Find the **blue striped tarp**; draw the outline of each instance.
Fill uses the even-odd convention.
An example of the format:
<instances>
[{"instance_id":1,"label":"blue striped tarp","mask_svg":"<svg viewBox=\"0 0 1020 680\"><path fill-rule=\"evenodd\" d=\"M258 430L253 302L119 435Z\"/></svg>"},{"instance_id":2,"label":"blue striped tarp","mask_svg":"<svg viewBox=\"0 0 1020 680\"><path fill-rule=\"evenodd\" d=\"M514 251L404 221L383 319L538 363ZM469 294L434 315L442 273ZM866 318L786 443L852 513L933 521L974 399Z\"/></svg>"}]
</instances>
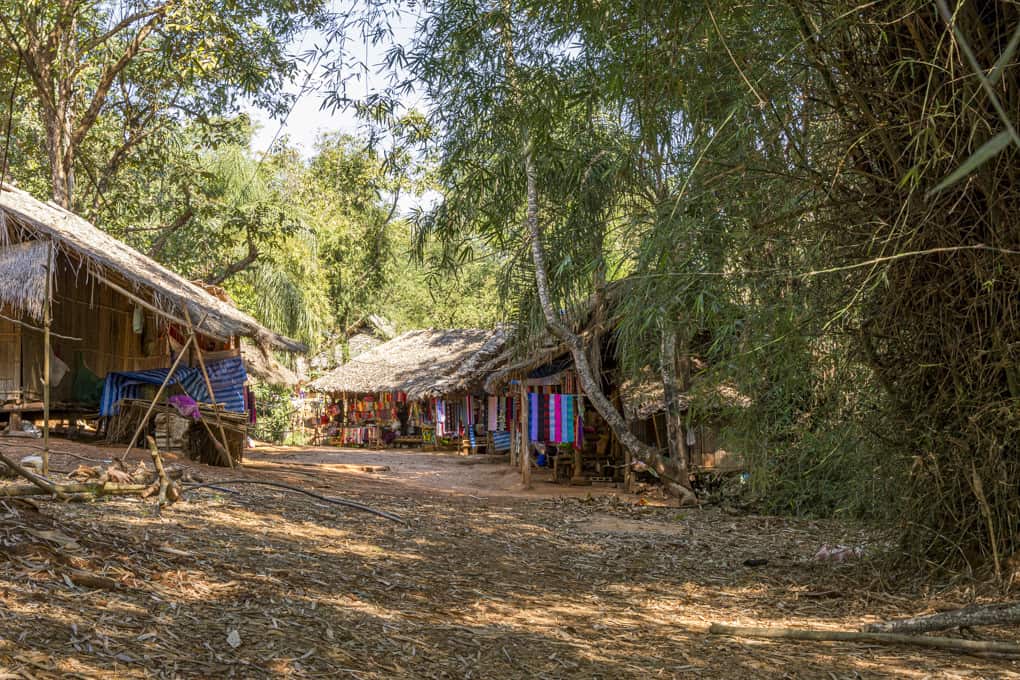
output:
<instances>
[{"instance_id":1,"label":"blue striped tarp","mask_svg":"<svg viewBox=\"0 0 1020 680\"><path fill-rule=\"evenodd\" d=\"M496 431L491 433L493 441L493 445L494 451L506 451L510 450L511 442L511 435L510 431Z\"/></svg>"},{"instance_id":2,"label":"blue striped tarp","mask_svg":"<svg viewBox=\"0 0 1020 680\"><path fill-rule=\"evenodd\" d=\"M111 416L119 412L118 402L123 399L139 398L142 385L161 385L166 378L170 368L133 372L111 372L106 376L100 406L100 416ZM223 404L226 410L244 413L244 383L248 380L241 357L236 357L208 364L207 369L217 402ZM188 395L200 403L210 403L211 399L200 369L191 367L178 367L170 381L170 385L179 384Z\"/></svg>"},{"instance_id":3,"label":"blue striped tarp","mask_svg":"<svg viewBox=\"0 0 1020 680\"><path fill-rule=\"evenodd\" d=\"M116 415L119 411L118 402L123 399L137 399L140 395L141 386L149 384L154 385L161 385L169 372L169 367L144 371L132 372L112 372L106 375L100 402L100 416L107 416ZM170 382L171 386L177 383L184 372L198 370L179 366Z\"/></svg>"},{"instance_id":4,"label":"blue striped tarp","mask_svg":"<svg viewBox=\"0 0 1020 680\"><path fill-rule=\"evenodd\" d=\"M226 410L241 413L245 412L244 385L247 380L247 376L243 361L239 356L212 363L206 365L216 402L222 404ZM180 379L181 386L189 396L201 403L209 403L213 401L209 394L204 378L199 370L194 369L194 374L183 375Z\"/></svg>"}]
</instances>

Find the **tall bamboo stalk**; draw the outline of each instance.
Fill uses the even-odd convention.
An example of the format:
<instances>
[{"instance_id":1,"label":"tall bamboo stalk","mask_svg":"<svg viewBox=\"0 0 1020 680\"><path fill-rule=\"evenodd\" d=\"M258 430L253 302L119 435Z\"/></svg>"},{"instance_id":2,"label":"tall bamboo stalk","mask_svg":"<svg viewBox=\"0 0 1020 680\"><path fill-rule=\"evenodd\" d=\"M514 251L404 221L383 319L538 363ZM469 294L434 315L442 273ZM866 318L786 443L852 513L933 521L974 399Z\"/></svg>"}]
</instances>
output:
<instances>
[{"instance_id":1,"label":"tall bamboo stalk","mask_svg":"<svg viewBox=\"0 0 1020 680\"><path fill-rule=\"evenodd\" d=\"M43 432L42 475L49 475L49 447L51 392L51 364L50 360L51 344L52 302L53 287L52 282L54 253L52 240L50 239L47 250L46 273L43 328L44 344L43 375L43 412L44 417Z\"/></svg>"}]
</instances>

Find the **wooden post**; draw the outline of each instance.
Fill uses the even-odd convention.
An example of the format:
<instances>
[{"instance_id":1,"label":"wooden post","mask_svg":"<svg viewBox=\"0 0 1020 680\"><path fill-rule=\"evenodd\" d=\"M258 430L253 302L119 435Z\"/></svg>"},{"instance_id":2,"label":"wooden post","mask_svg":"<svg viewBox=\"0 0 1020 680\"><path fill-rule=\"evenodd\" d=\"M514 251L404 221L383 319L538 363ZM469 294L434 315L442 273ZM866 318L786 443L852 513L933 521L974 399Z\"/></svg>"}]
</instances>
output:
<instances>
[{"instance_id":1,"label":"wooden post","mask_svg":"<svg viewBox=\"0 0 1020 680\"><path fill-rule=\"evenodd\" d=\"M624 461L625 465L624 472L624 489L625 493L632 493L634 478L632 455L629 449L624 448Z\"/></svg>"},{"instance_id":2,"label":"wooden post","mask_svg":"<svg viewBox=\"0 0 1020 680\"><path fill-rule=\"evenodd\" d=\"M531 489L531 469L529 431L529 414L527 388L523 379L520 386L521 406L521 443L522 443L520 464L521 464L522 483L525 489Z\"/></svg>"},{"instance_id":3,"label":"wooden post","mask_svg":"<svg viewBox=\"0 0 1020 680\"><path fill-rule=\"evenodd\" d=\"M47 250L43 329L44 334L43 387L43 409L44 413L43 432L42 475L46 477L49 473L49 452L51 385L51 363L50 359L51 347L52 295L53 243L50 239Z\"/></svg>"},{"instance_id":4,"label":"wooden post","mask_svg":"<svg viewBox=\"0 0 1020 680\"><path fill-rule=\"evenodd\" d=\"M215 394L205 364L203 354L198 342L195 327L192 325L189 311L186 305L183 305L184 314L190 329L192 342L202 375L207 388L220 432L222 444L221 455L226 461L229 467L234 468L234 462L230 454L228 441L216 401ZM210 436L215 442L215 438L210 430Z\"/></svg>"},{"instance_id":5,"label":"wooden post","mask_svg":"<svg viewBox=\"0 0 1020 680\"><path fill-rule=\"evenodd\" d=\"M151 402L145 414L139 423L125 451L119 459L123 461L131 451L157 404L183 358L193 339L193 336L188 338L156 393Z\"/></svg>"}]
</instances>

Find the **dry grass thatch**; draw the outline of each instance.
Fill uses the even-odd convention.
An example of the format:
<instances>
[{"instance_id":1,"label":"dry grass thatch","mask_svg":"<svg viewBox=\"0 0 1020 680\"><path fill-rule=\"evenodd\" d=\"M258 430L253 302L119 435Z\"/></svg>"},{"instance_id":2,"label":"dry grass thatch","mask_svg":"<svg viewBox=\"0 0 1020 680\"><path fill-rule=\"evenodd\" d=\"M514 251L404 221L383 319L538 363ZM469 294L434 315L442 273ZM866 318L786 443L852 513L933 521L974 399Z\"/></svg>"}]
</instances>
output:
<instances>
[{"instance_id":1,"label":"dry grass thatch","mask_svg":"<svg viewBox=\"0 0 1020 680\"><path fill-rule=\"evenodd\" d=\"M620 386L620 393L625 415L628 420L643 420L666 410L664 387L661 379L649 369L637 380L625 380ZM691 390L676 397L682 411L695 406L701 411L710 411L723 408L747 408L750 404L750 399L731 384L723 383L710 384L708 380L700 380L696 375Z\"/></svg>"},{"instance_id":2,"label":"dry grass thatch","mask_svg":"<svg viewBox=\"0 0 1020 680\"><path fill-rule=\"evenodd\" d=\"M252 377L261 382L288 388L295 386L298 382L298 376L288 368L280 363L271 353L260 347L242 341L241 348L241 353L247 373Z\"/></svg>"},{"instance_id":3,"label":"dry grass thatch","mask_svg":"<svg viewBox=\"0 0 1020 680\"><path fill-rule=\"evenodd\" d=\"M84 219L59 207L39 201L24 191L5 185L0 188L0 233L6 236L8 227L24 241L41 241L52 240L57 252L75 263L82 262L90 274L109 277L112 272L139 291L149 295L155 306L171 315L183 316L183 310L187 308L195 322L205 318L203 329L223 337L243 336L255 339L261 344L288 351L306 351L304 344L267 330L253 318L219 299L177 274L100 230Z\"/></svg>"},{"instance_id":4,"label":"dry grass thatch","mask_svg":"<svg viewBox=\"0 0 1020 680\"><path fill-rule=\"evenodd\" d=\"M46 293L46 267L49 248L45 243L32 242L12 245L6 248L0 249L0 303L5 304L36 320L42 320Z\"/></svg>"},{"instance_id":5,"label":"dry grass thatch","mask_svg":"<svg viewBox=\"0 0 1020 680\"><path fill-rule=\"evenodd\" d=\"M477 372L485 362L501 349L505 339L502 330L464 329L440 330L431 329L410 331L359 356L310 384L311 389L322 392L337 393L341 392L368 393L383 391L405 391L411 399L418 399L461 391L469 387L481 377Z\"/></svg>"}]
</instances>

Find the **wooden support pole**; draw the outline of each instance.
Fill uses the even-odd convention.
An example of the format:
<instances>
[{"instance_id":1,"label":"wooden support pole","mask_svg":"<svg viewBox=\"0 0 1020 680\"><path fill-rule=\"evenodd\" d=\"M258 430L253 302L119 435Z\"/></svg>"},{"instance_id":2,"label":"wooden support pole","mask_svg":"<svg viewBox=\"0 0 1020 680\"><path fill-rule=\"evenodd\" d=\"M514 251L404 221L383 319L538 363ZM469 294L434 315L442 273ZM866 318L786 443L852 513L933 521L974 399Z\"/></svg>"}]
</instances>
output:
<instances>
[{"instance_id":1,"label":"wooden support pole","mask_svg":"<svg viewBox=\"0 0 1020 680\"><path fill-rule=\"evenodd\" d=\"M184 312L191 334L196 355L206 386L216 418L217 424L220 431L222 447L219 451L222 457L230 468L235 468L234 462L230 454L228 440L226 434L216 401L214 390L208 373L206 367L202 351L197 340L195 328L191 323L190 313L185 305ZM210 435L215 445L216 440L210 431Z\"/></svg>"},{"instance_id":2,"label":"wooden support pole","mask_svg":"<svg viewBox=\"0 0 1020 680\"><path fill-rule=\"evenodd\" d=\"M632 455L629 449L624 448L624 460L625 464L624 471L624 493L631 493L634 485L634 476Z\"/></svg>"},{"instance_id":3,"label":"wooden support pole","mask_svg":"<svg viewBox=\"0 0 1020 680\"><path fill-rule=\"evenodd\" d=\"M191 336L187 340L172 365L166 377L160 386L150 404L144 416L138 425L124 453L120 456L122 462L131 451L134 445L144 428L148 420L185 355L186 351L190 346L195 336Z\"/></svg>"},{"instance_id":4,"label":"wooden support pole","mask_svg":"<svg viewBox=\"0 0 1020 680\"><path fill-rule=\"evenodd\" d=\"M51 389L51 364L50 355L52 351L50 334L52 318L52 309L53 285L52 281L54 252L52 240L49 240L47 251L43 328L44 342L43 378L43 440L42 463L42 475L46 477L49 473L49 452Z\"/></svg>"},{"instance_id":5,"label":"wooden support pole","mask_svg":"<svg viewBox=\"0 0 1020 680\"><path fill-rule=\"evenodd\" d=\"M809 641L844 641L862 643L895 644L921 646L967 653L1020 655L1020 645L1009 642L1004 642L890 633L875 633L783 628L740 627L713 623L709 629L709 634L772 639L787 639Z\"/></svg>"},{"instance_id":6,"label":"wooden support pole","mask_svg":"<svg viewBox=\"0 0 1020 680\"><path fill-rule=\"evenodd\" d=\"M526 384L522 381L520 387L520 394L522 402L520 411L521 413L521 443L522 443L520 464L521 464L522 483L525 489L531 489L531 462L529 434L529 424L528 420L529 416L528 399Z\"/></svg>"}]
</instances>

